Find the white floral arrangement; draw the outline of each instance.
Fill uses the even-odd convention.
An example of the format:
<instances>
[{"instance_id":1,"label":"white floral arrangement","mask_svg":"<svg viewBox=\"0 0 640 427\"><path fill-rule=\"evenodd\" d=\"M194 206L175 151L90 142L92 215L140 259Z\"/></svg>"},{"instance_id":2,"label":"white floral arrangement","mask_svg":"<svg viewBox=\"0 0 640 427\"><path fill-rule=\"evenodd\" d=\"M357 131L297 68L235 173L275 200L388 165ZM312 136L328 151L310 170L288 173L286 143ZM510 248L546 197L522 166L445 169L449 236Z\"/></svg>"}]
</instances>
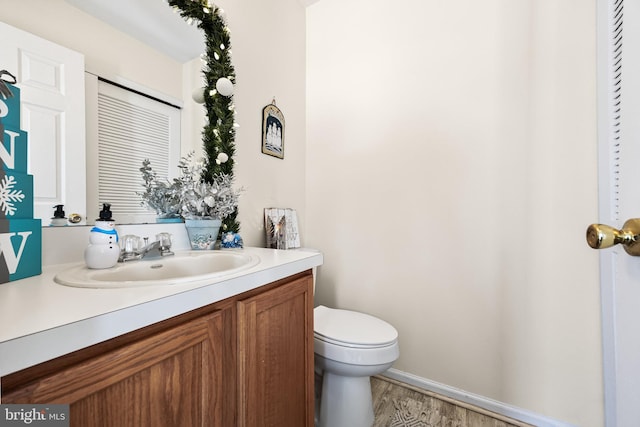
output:
<instances>
[{"instance_id":1,"label":"white floral arrangement","mask_svg":"<svg viewBox=\"0 0 640 427\"><path fill-rule=\"evenodd\" d=\"M159 218L179 218L181 209L180 190L177 182L170 182L166 179L162 180L158 178L156 172L152 169L150 159L145 159L142 163L141 172L143 181L144 192L137 193L142 199L141 205L155 211Z\"/></svg>"},{"instance_id":2,"label":"white floral arrangement","mask_svg":"<svg viewBox=\"0 0 640 427\"><path fill-rule=\"evenodd\" d=\"M180 184L182 208L182 216L186 219L224 219L235 211L238 205L240 190L233 189L233 177L223 173L214 175L213 182L205 182L202 178L205 168L204 160L195 160L193 151L179 161L178 167L181 171L181 175L177 180Z\"/></svg>"},{"instance_id":3,"label":"white floral arrangement","mask_svg":"<svg viewBox=\"0 0 640 427\"><path fill-rule=\"evenodd\" d=\"M203 160L194 160L195 153L191 152L186 156L182 157L178 164L181 173L178 178L174 178L172 183L158 180L150 165L149 161L145 160L141 169L145 183L145 192L141 194L143 198L143 203L150 207L169 205L173 208L177 202L177 211L184 219L224 219L237 209L239 197L242 190L233 189L233 177L223 173L215 175L212 182L205 182L202 177L205 170L205 164Z\"/></svg>"}]
</instances>

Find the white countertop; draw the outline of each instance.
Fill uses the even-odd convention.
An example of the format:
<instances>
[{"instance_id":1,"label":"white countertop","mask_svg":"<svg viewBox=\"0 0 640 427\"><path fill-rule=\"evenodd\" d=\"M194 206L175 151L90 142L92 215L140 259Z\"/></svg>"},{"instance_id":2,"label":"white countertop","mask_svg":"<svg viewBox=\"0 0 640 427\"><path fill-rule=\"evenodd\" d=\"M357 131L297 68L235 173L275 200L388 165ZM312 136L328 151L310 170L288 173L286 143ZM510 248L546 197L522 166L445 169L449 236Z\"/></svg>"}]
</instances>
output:
<instances>
[{"instance_id":1,"label":"white countertop","mask_svg":"<svg viewBox=\"0 0 640 427\"><path fill-rule=\"evenodd\" d=\"M45 266L41 275L7 283L0 284L0 377L68 353L112 338L186 312L221 300L321 265L324 259L320 252L302 249L294 250L277 250L261 248L245 248L237 250L259 257L260 261L257 265L246 270L218 278L175 285L109 289L76 288L60 285L53 281L56 273L79 263Z\"/></svg>"}]
</instances>

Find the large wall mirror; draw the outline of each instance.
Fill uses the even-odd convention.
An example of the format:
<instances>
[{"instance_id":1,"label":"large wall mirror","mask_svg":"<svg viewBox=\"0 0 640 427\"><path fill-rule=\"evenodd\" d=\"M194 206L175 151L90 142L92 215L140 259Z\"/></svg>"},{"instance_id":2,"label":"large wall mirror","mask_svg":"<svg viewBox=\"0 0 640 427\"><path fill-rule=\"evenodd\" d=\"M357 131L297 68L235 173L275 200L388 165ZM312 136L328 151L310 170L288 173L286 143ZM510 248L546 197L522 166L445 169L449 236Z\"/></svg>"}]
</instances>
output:
<instances>
[{"instance_id":1,"label":"large wall mirror","mask_svg":"<svg viewBox=\"0 0 640 427\"><path fill-rule=\"evenodd\" d=\"M93 81L109 81L180 108L180 133L181 146L178 156L201 148L201 134L204 114L202 105L195 104L191 99L192 89L202 86L200 74L201 63L200 55L204 50L204 36L196 26L191 26L164 1L154 0L111 0L107 2L99 0L10 0L0 12L0 21L14 27L81 54L86 75L89 103L81 106L82 116L87 122L73 124L66 130L60 126L69 123L69 113L60 114L50 120L51 130L28 129L35 139L38 133L51 132L72 138L76 144L85 142L82 131L96 126L94 107L91 97ZM91 140L81 147L72 148L71 142L60 139L49 145L50 152L39 157L34 155L30 172L36 177L51 174L55 179L41 180L36 191L42 194L36 217L42 218L42 226L48 226L56 204L63 203L67 214L80 213L85 223L91 224L96 217L101 203L108 202L91 195L100 177L95 174L95 152L90 149ZM118 218L118 207L114 205L114 216L118 223L148 222L152 215L142 219L126 216ZM28 45L18 56L15 64L3 64L2 68L18 67L23 72L25 67L19 62L30 56ZM47 60L38 62L43 68L32 67L31 72L34 76L46 68ZM78 174L78 179L64 171L84 171L87 175ZM52 81L60 77L53 66ZM124 150L120 155L123 159L130 157ZM78 133L81 128L80 135L70 135L71 131Z\"/></svg>"}]
</instances>

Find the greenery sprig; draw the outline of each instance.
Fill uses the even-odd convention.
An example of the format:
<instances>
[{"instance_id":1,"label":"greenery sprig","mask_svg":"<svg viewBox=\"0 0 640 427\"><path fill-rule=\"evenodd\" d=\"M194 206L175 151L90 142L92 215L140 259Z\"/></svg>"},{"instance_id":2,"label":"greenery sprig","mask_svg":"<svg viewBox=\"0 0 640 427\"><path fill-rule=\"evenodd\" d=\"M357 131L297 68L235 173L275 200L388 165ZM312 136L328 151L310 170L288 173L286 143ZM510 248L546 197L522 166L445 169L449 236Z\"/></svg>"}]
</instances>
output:
<instances>
[{"instance_id":1,"label":"greenery sprig","mask_svg":"<svg viewBox=\"0 0 640 427\"><path fill-rule=\"evenodd\" d=\"M158 178L157 174L152 168L149 159L145 159L142 164L140 171L142 175L144 192L137 193L142 199L142 205L154 210L159 218L179 218L181 209L180 190L176 182L169 182L168 180Z\"/></svg>"},{"instance_id":2,"label":"greenery sprig","mask_svg":"<svg viewBox=\"0 0 640 427\"><path fill-rule=\"evenodd\" d=\"M205 105L208 120L203 130L203 147L205 155L205 170L202 175L206 182L215 183L215 177L221 174L228 175L232 180L234 162L233 157L235 153L235 112L232 96L223 96L216 91L216 84L220 79L225 78L235 84L235 72L231 60L231 46L229 30L222 15L222 10L207 0L168 0L169 5L173 7L188 23L197 25L204 33L205 37L206 51L203 55L207 65L203 69L203 74L206 85L204 92ZM237 207L236 210L224 219L221 231L239 232L240 226L237 220ZM228 157L227 162L215 162L220 153L225 153Z\"/></svg>"}]
</instances>

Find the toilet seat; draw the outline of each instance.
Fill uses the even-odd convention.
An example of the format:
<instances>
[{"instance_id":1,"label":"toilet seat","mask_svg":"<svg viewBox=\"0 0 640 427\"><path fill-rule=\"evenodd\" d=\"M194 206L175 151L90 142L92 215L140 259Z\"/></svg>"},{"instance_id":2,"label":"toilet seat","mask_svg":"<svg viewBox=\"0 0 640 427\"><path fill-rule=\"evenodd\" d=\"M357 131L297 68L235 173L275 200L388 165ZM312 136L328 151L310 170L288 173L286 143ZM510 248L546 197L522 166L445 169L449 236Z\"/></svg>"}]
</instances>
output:
<instances>
[{"instance_id":1,"label":"toilet seat","mask_svg":"<svg viewBox=\"0 0 640 427\"><path fill-rule=\"evenodd\" d=\"M389 346L370 348L356 348L333 344L316 338L314 341L314 351L315 355L338 362L352 365L369 366L382 365L393 362L399 358L399 346L397 341Z\"/></svg>"},{"instance_id":2,"label":"toilet seat","mask_svg":"<svg viewBox=\"0 0 640 427\"><path fill-rule=\"evenodd\" d=\"M376 348L389 346L397 342L398 332L394 327L380 319L363 313L340 309L333 309L320 305L314 309L314 337L328 343L354 348Z\"/></svg>"},{"instance_id":3,"label":"toilet seat","mask_svg":"<svg viewBox=\"0 0 640 427\"><path fill-rule=\"evenodd\" d=\"M394 327L380 319L366 314L347 310L331 309L324 306L319 306L314 309L314 352L319 356L344 363L356 365L380 365L395 361L399 357L398 334Z\"/></svg>"},{"instance_id":4,"label":"toilet seat","mask_svg":"<svg viewBox=\"0 0 640 427\"><path fill-rule=\"evenodd\" d=\"M385 347L384 345L372 344L356 344L342 341L333 339L323 336L320 334L314 333L314 338L333 345L351 348L358 349L374 349L378 348ZM393 343L387 344L389 345Z\"/></svg>"}]
</instances>

